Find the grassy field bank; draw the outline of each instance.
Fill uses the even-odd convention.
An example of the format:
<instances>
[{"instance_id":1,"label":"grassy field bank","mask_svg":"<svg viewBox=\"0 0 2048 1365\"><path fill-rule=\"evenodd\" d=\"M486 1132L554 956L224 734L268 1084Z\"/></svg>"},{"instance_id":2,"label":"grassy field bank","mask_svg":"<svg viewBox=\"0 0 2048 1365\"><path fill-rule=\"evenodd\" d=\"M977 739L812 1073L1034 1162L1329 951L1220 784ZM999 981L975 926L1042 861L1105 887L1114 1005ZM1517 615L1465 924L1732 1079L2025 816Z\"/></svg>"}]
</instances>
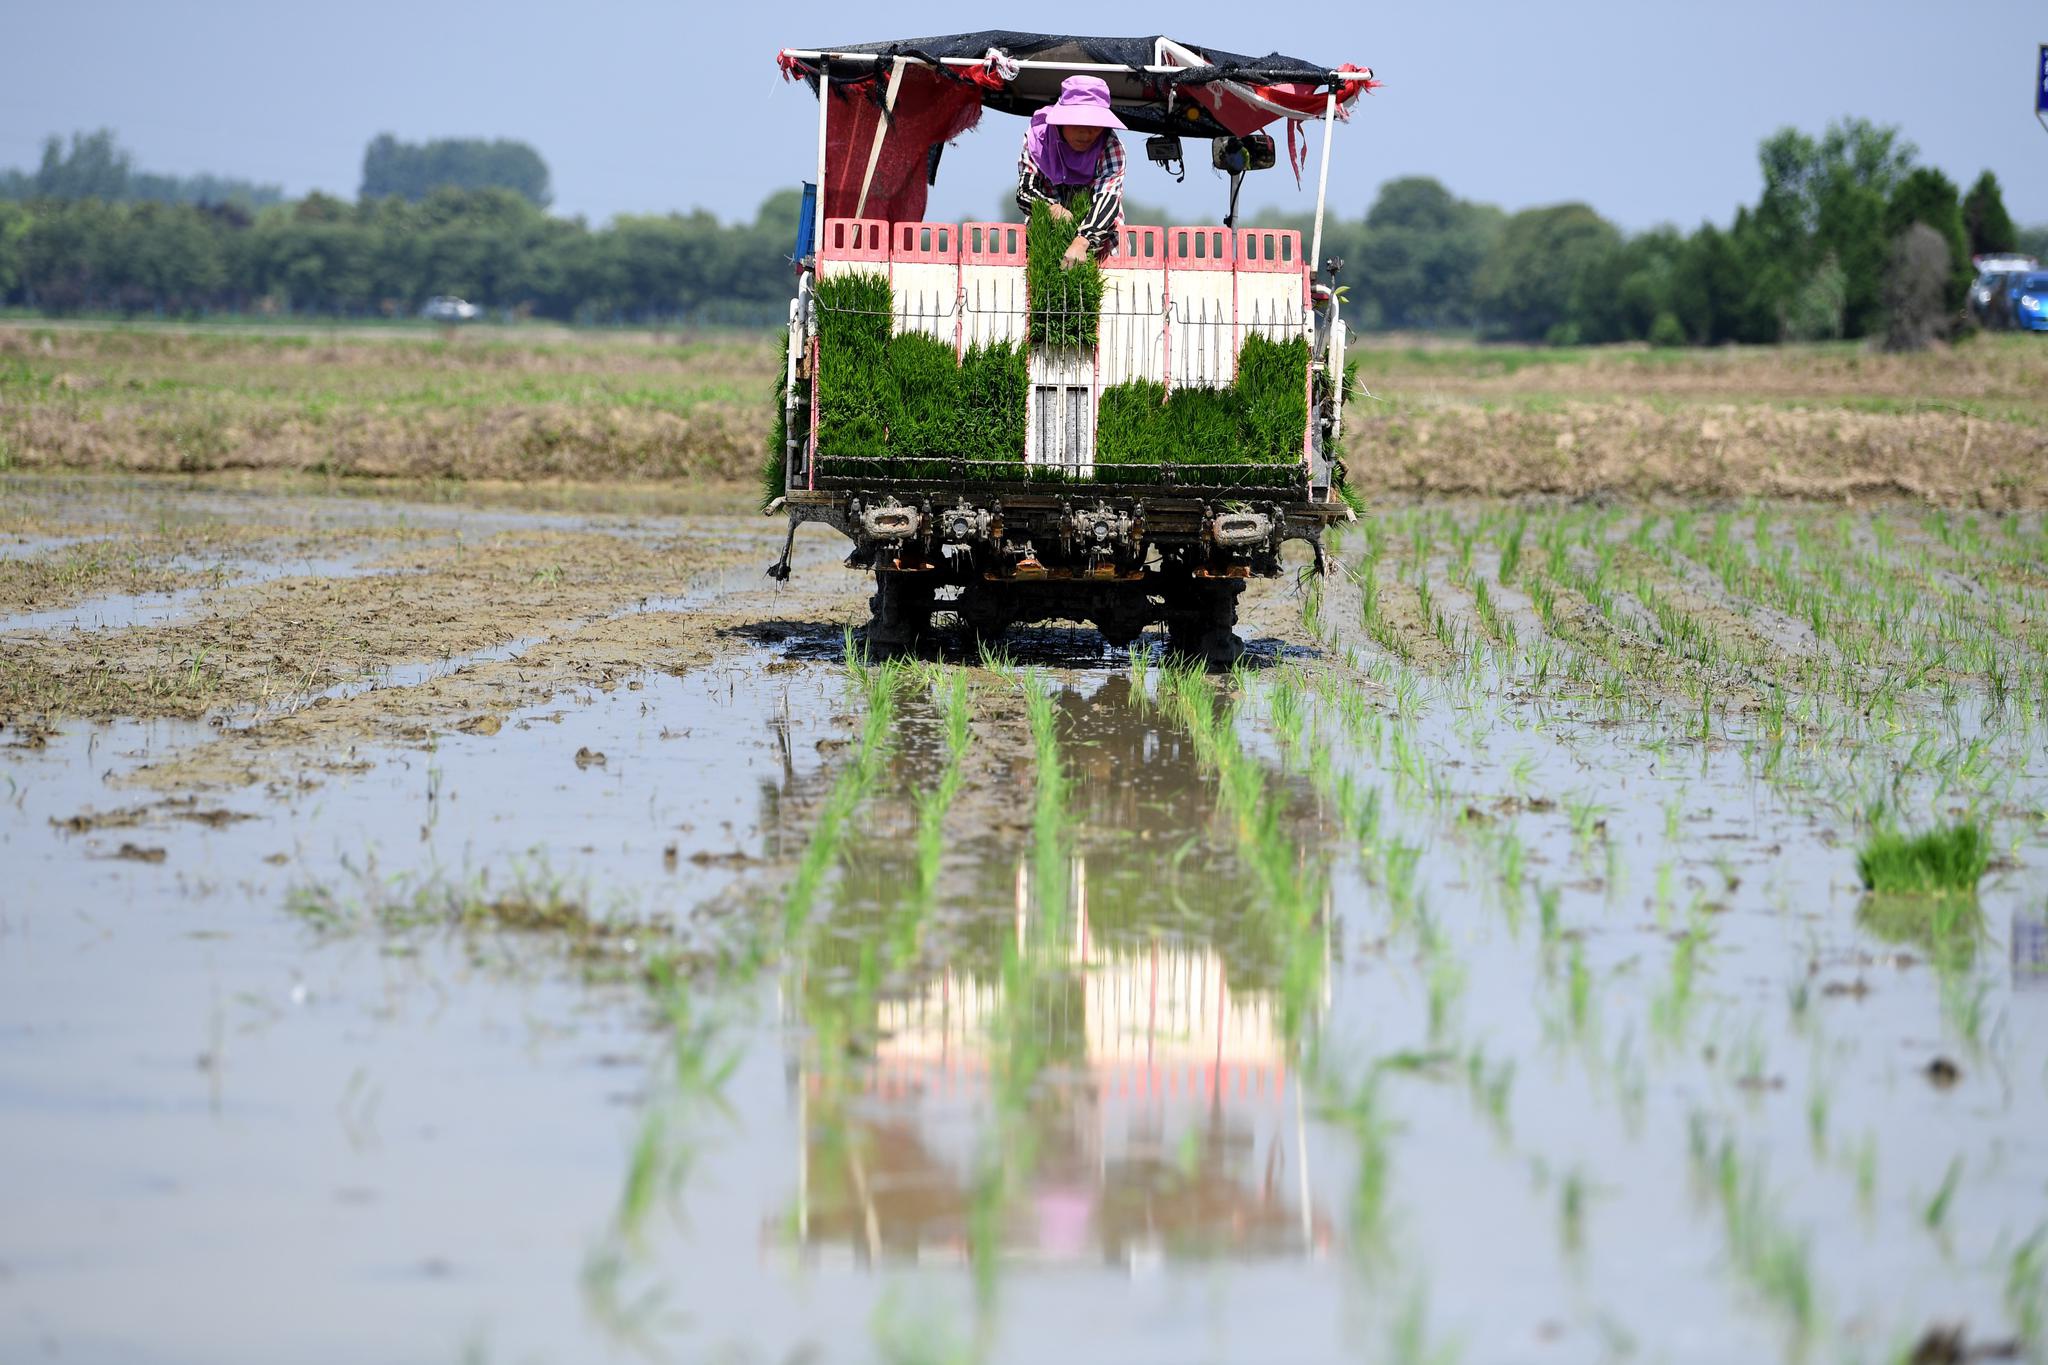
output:
<instances>
[{"instance_id":1,"label":"grassy field bank","mask_svg":"<svg viewBox=\"0 0 2048 1365\"><path fill-rule=\"evenodd\" d=\"M659 335L538 328L465 332L447 339L379 329L274 330L0 324L0 467L186 472L270 470L370 479L732 481L750 477L767 436L775 347L769 334ZM1847 500L1902 496L1947 505L2007 508L2048 506L2048 344L2033 337L1983 337L1928 354L1889 357L1852 344L1675 352L1636 348L1540 349L1376 341L1356 349L1364 391L1350 408L1346 441L1353 480L1365 492L1736 497L1755 495Z\"/></svg>"}]
</instances>

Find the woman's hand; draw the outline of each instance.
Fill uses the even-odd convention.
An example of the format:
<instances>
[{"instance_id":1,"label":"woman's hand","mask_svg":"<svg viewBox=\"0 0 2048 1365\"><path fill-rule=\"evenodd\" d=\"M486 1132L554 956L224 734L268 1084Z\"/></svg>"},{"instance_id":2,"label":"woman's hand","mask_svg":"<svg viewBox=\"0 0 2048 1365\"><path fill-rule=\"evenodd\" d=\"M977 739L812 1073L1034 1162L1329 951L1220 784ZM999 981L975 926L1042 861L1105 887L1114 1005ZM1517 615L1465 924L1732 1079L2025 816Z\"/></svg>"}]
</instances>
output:
<instances>
[{"instance_id":1,"label":"woman's hand","mask_svg":"<svg viewBox=\"0 0 2048 1365\"><path fill-rule=\"evenodd\" d=\"M1047 201L1048 214L1055 220L1063 222L1071 220L1073 216L1070 210L1065 206L1055 201Z\"/></svg>"},{"instance_id":2,"label":"woman's hand","mask_svg":"<svg viewBox=\"0 0 2048 1365\"><path fill-rule=\"evenodd\" d=\"M1062 266L1070 266L1078 263L1088 256L1090 248L1087 238L1077 235L1066 250L1062 259Z\"/></svg>"}]
</instances>

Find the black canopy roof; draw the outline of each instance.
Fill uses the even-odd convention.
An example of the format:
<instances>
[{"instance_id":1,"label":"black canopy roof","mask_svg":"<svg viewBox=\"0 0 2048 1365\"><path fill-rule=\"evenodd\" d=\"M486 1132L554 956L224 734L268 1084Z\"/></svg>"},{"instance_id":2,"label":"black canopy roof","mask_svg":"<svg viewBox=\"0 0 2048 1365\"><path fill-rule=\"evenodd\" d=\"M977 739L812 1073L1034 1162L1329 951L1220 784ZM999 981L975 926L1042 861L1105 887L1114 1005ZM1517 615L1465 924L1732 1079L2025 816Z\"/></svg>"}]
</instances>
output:
<instances>
[{"instance_id":1,"label":"black canopy roof","mask_svg":"<svg viewBox=\"0 0 2048 1365\"><path fill-rule=\"evenodd\" d=\"M1170 120L1167 113L1168 93L1176 88L1230 81L1253 85L1331 86L1336 83L1332 67L1274 53L1257 58L1160 36L1097 37L988 30L966 33L792 50L827 54L917 58L934 65L956 58L979 62L994 48L1014 60L1124 68L1090 72L1108 83L1114 108L1127 125L1139 131L1219 133L1212 120L1186 101L1178 102ZM1026 116L1057 99L1064 72L1026 69L999 88L984 89L981 102L988 108ZM1188 50L1209 63L1168 72L1147 71L1159 62L1162 40ZM835 80L858 79L868 73L837 67L831 73Z\"/></svg>"}]
</instances>

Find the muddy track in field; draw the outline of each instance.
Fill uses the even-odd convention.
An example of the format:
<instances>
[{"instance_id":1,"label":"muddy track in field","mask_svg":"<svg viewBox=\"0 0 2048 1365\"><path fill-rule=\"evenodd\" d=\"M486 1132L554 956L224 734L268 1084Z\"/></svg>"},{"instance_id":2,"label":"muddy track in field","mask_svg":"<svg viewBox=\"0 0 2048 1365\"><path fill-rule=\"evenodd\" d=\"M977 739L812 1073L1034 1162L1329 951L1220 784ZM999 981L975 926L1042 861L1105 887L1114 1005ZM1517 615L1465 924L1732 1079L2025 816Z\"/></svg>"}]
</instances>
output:
<instances>
[{"instance_id":1,"label":"muddy track in field","mask_svg":"<svg viewBox=\"0 0 2048 1365\"><path fill-rule=\"evenodd\" d=\"M763 572L780 548L779 520L710 515L619 526L508 526L481 537L415 534L389 550L390 525L357 530L349 539L361 558L347 574L291 573L288 559L307 543L276 528L240 529L235 550L259 576L197 588L152 566L190 549L189 536L129 555L121 580L92 586L178 588L158 620L93 628L0 631L0 692L11 740L32 745L69 719L124 715L206 721L209 738L164 752L120 779L125 784L172 795L253 785L302 786L354 767L357 746L421 746L450 731L494 736L509 714L573 694L641 688L646 673L682 674L730 655L770 648L800 655L837 651L843 631L865 623L871 578L842 566L843 542L817 531L798 538L791 581L775 585ZM1257 660L1301 650L1299 586L1290 578L1252 585L1242 601L1240 629ZM1019 662L1071 666L1116 661L1089 628L1021 629L1008 643ZM78 602L81 623L131 603L90 596L30 560L18 578L52 585L13 604L33 609ZM61 562L78 550L61 546L46 557ZM952 647L943 630L931 653Z\"/></svg>"}]
</instances>

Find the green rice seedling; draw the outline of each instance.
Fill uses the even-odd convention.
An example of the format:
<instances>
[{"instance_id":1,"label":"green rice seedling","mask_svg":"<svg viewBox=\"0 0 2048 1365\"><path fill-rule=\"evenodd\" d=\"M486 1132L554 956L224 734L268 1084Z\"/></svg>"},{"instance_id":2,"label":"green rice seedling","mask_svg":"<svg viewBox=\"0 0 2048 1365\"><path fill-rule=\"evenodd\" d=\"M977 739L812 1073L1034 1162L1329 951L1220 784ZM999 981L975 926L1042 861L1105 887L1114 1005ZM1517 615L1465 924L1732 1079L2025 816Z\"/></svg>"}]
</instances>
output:
<instances>
[{"instance_id":1,"label":"green rice seedling","mask_svg":"<svg viewBox=\"0 0 2048 1365\"><path fill-rule=\"evenodd\" d=\"M1307 376L1310 357L1308 340L1302 336L1279 342L1255 333L1243 338L1231 390L1241 406L1243 431L1239 458L1248 463L1289 464L1300 460L1307 421Z\"/></svg>"},{"instance_id":2,"label":"green rice seedling","mask_svg":"<svg viewBox=\"0 0 2048 1365\"><path fill-rule=\"evenodd\" d=\"M1089 209L1089 197L1083 194L1071 207L1070 215L1056 218L1045 201L1034 202L1027 227L1026 283L1030 309L1030 338L1032 345L1093 351L1097 343L1103 283L1099 268L1091 255L1070 264L1063 259Z\"/></svg>"},{"instance_id":3,"label":"green rice seedling","mask_svg":"<svg viewBox=\"0 0 2048 1365\"><path fill-rule=\"evenodd\" d=\"M964 670L953 668L947 671L945 720L947 750L952 764L957 765L964 756L968 744L972 710L972 700L968 677Z\"/></svg>"},{"instance_id":4,"label":"green rice seedling","mask_svg":"<svg viewBox=\"0 0 2048 1365\"><path fill-rule=\"evenodd\" d=\"M1973 894L1990 861L1990 840L1984 828L1975 822L1964 822L1912 836L1888 828L1873 833L1858 856L1858 872L1866 889L1884 893L1932 894Z\"/></svg>"},{"instance_id":5,"label":"green rice seedling","mask_svg":"<svg viewBox=\"0 0 2048 1365\"><path fill-rule=\"evenodd\" d=\"M1502 543L1496 580L1503 585L1513 583L1519 570L1523 543L1528 521L1526 514L1518 513L1511 524Z\"/></svg>"},{"instance_id":6,"label":"green rice seedling","mask_svg":"<svg viewBox=\"0 0 2048 1365\"><path fill-rule=\"evenodd\" d=\"M1489 638L1512 652L1516 644L1516 635L1512 620L1501 614L1493 601L1484 579L1474 580L1473 589L1476 612L1482 627Z\"/></svg>"},{"instance_id":7,"label":"green rice seedling","mask_svg":"<svg viewBox=\"0 0 2048 1365\"><path fill-rule=\"evenodd\" d=\"M1561 899L1561 888L1553 886L1539 888L1537 894L1540 927L1543 940L1546 945L1554 944L1561 935L1560 903Z\"/></svg>"},{"instance_id":8,"label":"green rice seedling","mask_svg":"<svg viewBox=\"0 0 2048 1365\"><path fill-rule=\"evenodd\" d=\"M1027 351L1020 343L990 340L966 348L953 384L952 434L956 452L972 460L986 462L992 466L980 472L987 477L1013 477L1024 461L1028 367Z\"/></svg>"},{"instance_id":9,"label":"green rice seedling","mask_svg":"<svg viewBox=\"0 0 2048 1365\"><path fill-rule=\"evenodd\" d=\"M952 344L920 331L907 331L891 337L886 348L887 382L885 389L886 453L894 459L917 462L891 465L893 471L909 476L938 477L945 473L945 465L936 462L960 449L959 418L964 413L955 392L960 371Z\"/></svg>"},{"instance_id":10,"label":"green rice seedling","mask_svg":"<svg viewBox=\"0 0 2048 1365\"><path fill-rule=\"evenodd\" d=\"M849 272L819 279L814 296L819 321L818 442L820 453L855 456L881 454L886 444L894 404L889 357L893 294L886 276L869 272Z\"/></svg>"},{"instance_id":11,"label":"green rice seedling","mask_svg":"<svg viewBox=\"0 0 2048 1365\"><path fill-rule=\"evenodd\" d=\"M1222 388L1187 385L1168 392L1158 383L1138 379L1103 389L1098 404L1095 462L1116 468L1125 482L1149 482L1168 466L1207 466L1187 471L1196 483L1234 485L1272 480L1272 473L1237 471L1230 466L1283 466L1299 464L1306 425L1306 381L1309 353L1305 338L1276 342L1254 334L1243 340L1232 385Z\"/></svg>"}]
</instances>

